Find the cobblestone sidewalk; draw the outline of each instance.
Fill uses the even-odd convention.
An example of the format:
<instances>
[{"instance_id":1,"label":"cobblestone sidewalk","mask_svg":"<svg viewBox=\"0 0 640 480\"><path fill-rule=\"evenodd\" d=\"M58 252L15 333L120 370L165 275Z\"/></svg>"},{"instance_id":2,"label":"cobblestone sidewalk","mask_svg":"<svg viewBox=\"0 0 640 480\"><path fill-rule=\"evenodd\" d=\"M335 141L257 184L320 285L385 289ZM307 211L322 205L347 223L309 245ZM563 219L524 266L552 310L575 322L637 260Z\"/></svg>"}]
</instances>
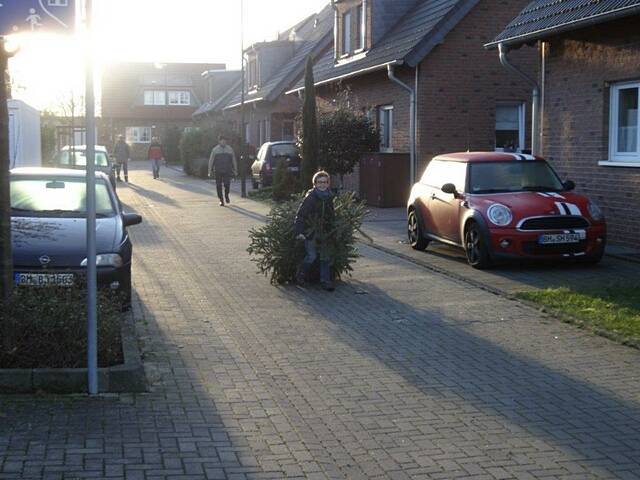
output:
<instances>
[{"instance_id":1,"label":"cobblestone sidewalk","mask_svg":"<svg viewBox=\"0 0 640 480\"><path fill-rule=\"evenodd\" d=\"M284 478L333 479L640 479L640 353L560 323L546 320L528 307L365 245L352 278L339 283L333 295L315 288L273 287L260 275L246 253L248 229L261 224L264 207L233 195L230 207L218 207L211 184L163 168L157 181L138 163L130 174L132 183L119 188L123 203L144 216L144 223L131 229L134 245L135 317L151 391L136 395L106 395L98 397L0 396L0 479L280 479Z\"/></svg>"}]
</instances>

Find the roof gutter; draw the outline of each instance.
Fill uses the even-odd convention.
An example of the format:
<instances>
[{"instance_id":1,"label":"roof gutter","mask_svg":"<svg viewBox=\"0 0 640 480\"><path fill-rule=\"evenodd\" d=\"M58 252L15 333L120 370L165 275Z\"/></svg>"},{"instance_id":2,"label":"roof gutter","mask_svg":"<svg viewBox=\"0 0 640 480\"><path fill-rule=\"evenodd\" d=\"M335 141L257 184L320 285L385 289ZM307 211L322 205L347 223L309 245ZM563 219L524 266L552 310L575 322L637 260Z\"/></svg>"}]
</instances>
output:
<instances>
[{"instance_id":1,"label":"roof gutter","mask_svg":"<svg viewBox=\"0 0 640 480\"><path fill-rule=\"evenodd\" d=\"M531 152L534 156L539 154L539 113L538 115L539 108L540 88L536 81L524 72L520 70L508 61L507 54L510 48L502 43L498 45L500 63L506 68L522 78L532 86L532 122L531 145Z\"/></svg>"},{"instance_id":2,"label":"roof gutter","mask_svg":"<svg viewBox=\"0 0 640 480\"><path fill-rule=\"evenodd\" d=\"M247 104L258 102L264 100L264 97L257 97L259 98L249 99L245 99L244 102L234 103L236 104L229 105L223 108L223 110L226 110L234 108L242 105L242 103Z\"/></svg>"},{"instance_id":3,"label":"roof gutter","mask_svg":"<svg viewBox=\"0 0 640 480\"><path fill-rule=\"evenodd\" d=\"M385 63L348 73L337 77L333 77L319 82L314 83L314 86L319 86L330 83L360 75L365 73L369 73L373 71L385 69L389 66L402 64L402 60L393 60ZM304 87L300 87L284 92L287 94L297 93L298 92L304 90Z\"/></svg>"},{"instance_id":4,"label":"roof gutter","mask_svg":"<svg viewBox=\"0 0 640 480\"><path fill-rule=\"evenodd\" d=\"M387 65L387 74L389 79L400 86L408 92L410 105L409 114L409 128L410 136L409 134L410 152L410 187L414 184L415 180L416 162L415 148L416 144L416 123L415 119L416 115L416 94L415 89L404 83L395 76L394 67L393 65Z\"/></svg>"}]
</instances>

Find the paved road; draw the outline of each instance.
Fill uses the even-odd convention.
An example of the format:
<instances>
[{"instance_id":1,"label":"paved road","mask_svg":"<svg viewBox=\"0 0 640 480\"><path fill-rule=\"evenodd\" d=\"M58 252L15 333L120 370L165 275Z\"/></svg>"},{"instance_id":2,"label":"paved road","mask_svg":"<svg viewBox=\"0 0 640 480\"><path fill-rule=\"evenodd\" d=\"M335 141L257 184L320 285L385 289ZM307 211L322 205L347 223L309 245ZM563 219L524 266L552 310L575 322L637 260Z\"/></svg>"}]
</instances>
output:
<instances>
[{"instance_id":1,"label":"paved road","mask_svg":"<svg viewBox=\"0 0 640 480\"><path fill-rule=\"evenodd\" d=\"M164 169L158 181L134 164L130 185L121 187L122 202L144 215L144 223L131 229L135 246L133 314L143 350L150 392L136 395L105 395L98 397L0 396L0 479L78 479L82 478L137 479L374 479L640 479L640 352L543 317L526 306L364 245L352 278L338 284L336 292L271 286L245 253L248 229L261 224L264 207L233 195L231 207L218 208L210 184Z\"/></svg>"},{"instance_id":2,"label":"paved road","mask_svg":"<svg viewBox=\"0 0 640 480\"><path fill-rule=\"evenodd\" d=\"M618 285L636 284L640 275L640 255L636 252L613 247L609 248L616 256L605 256L597 266L578 265L571 263L552 262L506 263L492 269L481 271L470 268L467 263L464 252L460 249L433 241L424 252L414 251L408 245L406 239L406 215L404 209L372 209L365 224L365 229L374 239L377 246L430 268L501 293L509 294L543 288L568 286L574 288L589 289L600 291L604 288L614 288Z\"/></svg>"}]
</instances>

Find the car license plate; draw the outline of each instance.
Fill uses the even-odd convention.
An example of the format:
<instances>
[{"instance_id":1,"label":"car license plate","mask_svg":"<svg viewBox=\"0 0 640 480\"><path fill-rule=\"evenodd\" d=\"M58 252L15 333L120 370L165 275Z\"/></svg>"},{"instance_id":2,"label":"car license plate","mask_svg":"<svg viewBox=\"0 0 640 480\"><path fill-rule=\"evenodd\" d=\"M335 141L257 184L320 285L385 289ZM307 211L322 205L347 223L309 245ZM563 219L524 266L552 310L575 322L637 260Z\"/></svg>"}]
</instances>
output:
<instances>
[{"instance_id":1,"label":"car license plate","mask_svg":"<svg viewBox=\"0 0 640 480\"><path fill-rule=\"evenodd\" d=\"M74 285L75 281L75 276L71 273L14 273L15 284L19 286L55 286L70 287Z\"/></svg>"},{"instance_id":2,"label":"car license plate","mask_svg":"<svg viewBox=\"0 0 640 480\"><path fill-rule=\"evenodd\" d=\"M574 243L578 243L584 237L579 233L560 233L556 234L548 234L540 235L538 242L540 244L555 244Z\"/></svg>"}]
</instances>

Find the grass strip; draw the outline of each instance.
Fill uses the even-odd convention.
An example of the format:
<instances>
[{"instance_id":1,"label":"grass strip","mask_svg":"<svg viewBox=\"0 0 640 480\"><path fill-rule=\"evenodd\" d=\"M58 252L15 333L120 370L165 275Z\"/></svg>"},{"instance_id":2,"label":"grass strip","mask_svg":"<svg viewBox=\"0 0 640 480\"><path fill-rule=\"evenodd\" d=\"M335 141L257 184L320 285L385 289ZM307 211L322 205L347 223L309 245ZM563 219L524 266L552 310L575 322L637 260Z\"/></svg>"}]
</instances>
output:
<instances>
[{"instance_id":1,"label":"grass strip","mask_svg":"<svg viewBox=\"0 0 640 480\"><path fill-rule=\"evenodd\" d=\"M618 341L623 344L640 347L640 285L628 285L626 286L610 286L597 290L583 290L575 291L568 288L553 288L517 293L517 297L551 309L556 313L561 314L564 320Z\"/></svg>"}]
</instances>

